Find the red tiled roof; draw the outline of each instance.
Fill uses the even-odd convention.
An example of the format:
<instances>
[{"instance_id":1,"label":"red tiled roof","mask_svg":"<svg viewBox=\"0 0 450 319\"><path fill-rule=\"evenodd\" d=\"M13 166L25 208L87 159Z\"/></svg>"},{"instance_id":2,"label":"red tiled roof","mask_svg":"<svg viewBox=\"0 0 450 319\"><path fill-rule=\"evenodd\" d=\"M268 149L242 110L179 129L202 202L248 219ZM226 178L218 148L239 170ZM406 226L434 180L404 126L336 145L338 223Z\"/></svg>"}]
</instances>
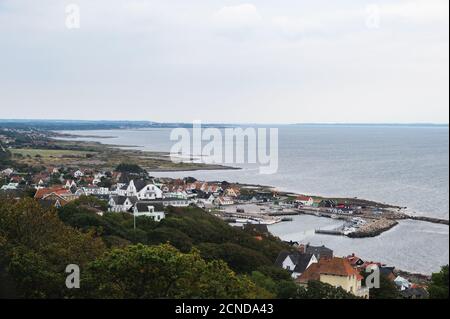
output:
<instances>
[{"instance_id":1,"label":"red tiled roof","mask_svg":"<svg viewBox=\"0 0 450 319\"><path fill-rule=\"evenodd\" d=\"M320 275L328 275L343 276L348 277L353 275L357 277L358 280L361 280L362 278L358 271L353 268L348 260L344 258L334 257L330 259L320 259L318 263L313 264L299 277L298 281L302 283L306 283L312 280L320 280Z\"/></svg>"},{"instance_id":2,"label":"red tiled roof","mask_svg":"<svg viewBox=\"0 0 450 319\"><path fill-rule=\"evenodd\" d=\"M47 195L54 193L55 194L60 195L64 194L68 194L68 190L60 187L55 187L53 188L45 188L37 190L36 194L35 195L35 199L41 199Z\"/></svg>"},{"instance_id":3,"label":"red tiled roof","mask_svg":"<svg viewBox=\"0 0 450 319\"><path fill-rule=\"evenodd\" d=\"M298 196L297 196L296 200L303 201L308 201L312 198L310 196L300 195Z\"/></svg>"}]
</instances>

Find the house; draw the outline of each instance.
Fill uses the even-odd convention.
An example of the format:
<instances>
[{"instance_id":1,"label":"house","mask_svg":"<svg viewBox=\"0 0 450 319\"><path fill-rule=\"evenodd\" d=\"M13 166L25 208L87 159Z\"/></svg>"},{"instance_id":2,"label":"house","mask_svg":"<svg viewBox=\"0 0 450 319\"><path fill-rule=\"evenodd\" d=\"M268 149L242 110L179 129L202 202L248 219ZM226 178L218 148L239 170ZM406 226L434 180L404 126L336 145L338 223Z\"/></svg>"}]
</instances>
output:
<instances>
[{"instance_id":1,"label":"house","mask_svg":"<svg viewBox=\"0 0 450 319\"><path fill-rule=\"evenodd\" d=\"M51 200L58 198L58 199L62 199L67 202L70 202L79 198L79 196L64 188L59 187L55 187L53 188L44 188L38 189L34 197L35 199L39 200L46 199L48 200L53 199Z\"/></svg>"},{"instance_id":2,"label":"house","mask_svg":"<svg viewBox=\"0 0 450 319\"><path fill-rule=\"evenodd\" d=\"M187 199L189 198L188 194L184 191L180 190L177 190L175 191L164 193L164 197L173 198L183 199Z\"/></svg>"},{"instance_id":3,"label":"house","mask_svg":"<svg viewBox=\"0 0 450 319\"><path fill-rule=\"evenodd\" d=\"M94 178L92 184L95 185L99 184L102 180L104 178L106 178L106 174L102 173L98 173L94 175Z\"/></svg>"},{"instance_id":4,"label":"house","mask_svg":"<svg viewBox=\"0 0 450 319\"><path fill-rule=\"evenodd\" d=\"M394 281L395 284L400 291L404 291L410 288L411 288L412 284L406 279L400 276L397 276Z\"/></svg>"},{"instance_id":5,"label":"house","mask_svg":"<svg viewBox=\"0 0 450 319\"><path fill-rule=\"evenodd\" d=\"M230 187L225 190L225 196L233 198L237 198L240 194L239 190L235 188Z\"/></svg>"},{"instance_id":6,"label":"house","mask_svg":"<svg viewBox=\"0 0 450 319\"><path fill-rule=\"evenodd\" d=\"M91 186L86 186L88 187L83 187L81 188L84 193L86 196L95 195L109 195L110 193L109 189L105 187Z\"/></svg>"},{"instance_id":7,"label":"house","mask_svg":"<svg viewBox=\"0 0 450 319\"><path fill-rule=\"evenodd\" d=\"M332 200L326 199L328 200L324 200L320 201L319 206L319 207L332 208L336 206L338 204L333 200Z\"/></svg>"},{"instance_id":8,"label":"house","mask_svg":"<svg viewBox=\"0 0 450 319\"><path fill-rule=\"evenodd\" d=\"M133 209L133 214L137 217L144 216L152 218L154 221L159 222L165 218L165 214L164 211L155 211L155 207L152 204L152 202L137 202Z\"/></svg>"},{"instance_id":9,"label":"house","mask_svg":"<svg viewBox=\"0 0 450 319\"><path fill-rule=\"evenodd\" d=\"M153 184L148 184L141 180L131 180L126 188L125 193L126 196L134 196L141 200L151 200L163 198L163 194L160 188ZM125 188L122 186L122 190Z\"/></svg>"},{"instance_id":10,"label":"house","mask_svg":"<svg viewBox=\"0 0 450 319\"><path fill-rule=\"evenodd\" d=\"M314 199L312 197L303 195L299 195L301 196L297 196L297 198L295 200L296 203L301 205L304 206L309 206L309 207L313 206L314 202Z\"/></svg>"},{"instance_id":11,"label":"house","mask_svg":"<svg viewBox=\"0 0 450 319\"><path fill-rule=\"evenodd\" d=\"M117 196L111 196L109 202L108 201L109 207L108 211L111 212L127 212L138 202L138 198L135 196L119 196L115 195Z\"/></svg>"},{"instance_id":12,"label":"house","mask_svg":"<svg viewBox=\"0 0 450 319\"><path fill-rule=\"evenodd\" d=\"M354 254L351 255L346 257L347 259L354 268L362 267L365 263L364 260L363 260Z\"/></svg>"},{"instance_id":13,"label":"house","mask_svg":"<svg viewBox=\"0 0 450 319\"><path fill-rule=\"evenodd\" d=\"M62 197L56 194L52 193L39 200L40 205L44 207L45 208L53 207L58 208L60 208L64 206L69 202Z\"/></svg>"},{"instance_id":14,"label":"house","mask_svg":"<svg viewBox=\"0 0 450 319\"><path fill-rule=\"evenodd\" d=\"M380 274L384 276L390 280L390 281L394 281L396 278L395 274L394 273L395 267L379 266Z\"/></svg>"},{"instance_id":15,"label":"house","mask_svg":"<svg viewBox=\"0 0 450 319\"><path fill-rule=\"evenodd\" d=\"M231 198L223 196L219 196L219 197L215 199L214 204L216 204L218 206L225 206L232 205L234 204L234 200Z\"/></svg>"},{"instance_id":16,"label":"house","mask_svg":"<svg viewBox=\"0 0 450 319\"><path fill-rule=\"evenodd\" d=\"M211 208L215 205L214 204L216 197L212 194L208 196L207 194L201 191L197 191L197 199L196 201L198 206L206 208Z\"/></svg>"},{"instance_id":17,"label":"house","mask_svg":"<svg viewBox=\"0 0 450 319\"><path fill-rule=\"evenodd\" d=\"M300 244L298 250L301 252L312 254L314 254L317 259L319 260L323 258L324 258L328 259L333 258L333 250L330 249L324 246L312 246L309 244L305 244L307 245Z\"/></svg>"},{"instance_id":18,"label":"house","mask_svg":"<svg viewBox=\"0 0 450 319\"><path fill-rule=\"evenodd\" d=\"M303 273L313 264L318 262L317 258L312 254L297 252L292 253L285 251L280 253L275 262L275 265L284 269L285 269L291 273L292 278L297 279Z\"/></svg>"},{"instance_id":19,"label":"house","mask_svg":"<svg viewBox=\"0 0 450 319\"><path fill-rule=\"evenodd\" d=\"M179 207L187 207L190 205L190 201L186 199L174 198L165 198L159 201L159 202L163 204L166 208L166 206ZM158 202L158 200L154 201L157 202Z\"/></svg>"},{"instance_id":20,"label":"house","mask_svg":"<svg viewBox=\"0 0 450 319\"><path fill-rule=\"evenodd\" d=\"M19 185L18 183L10 183L6 185L3 185L1 188L1 190L17 190Z\"/></svg>"},{"instance_id":21,"label":"house","mask_svg":"<svg viewBox=\"0 0 450 319\"><path fill-rule=\"evenodd\" d=\"M78 170L73 173L74 178L78 179L84 176L85 174L80 170Z\"/></svg>"},{"instance_id":22,"label":"house","mask_svg":"<svg viewBox=\"0 0 450 319\"><path fill-rule=\"evenodd\" d=\"M10 182L13 183L20 183L24 181L24 178L18 175L12 175L14 176L10 176Z\"/></svg>"},{"instance_id":23,"label":"house","mask_svg":"<svg viewBox=\"0 0 450 319\"><path fill-rule=\"evenodd\" d=\"M222 187L221 187L217 185L210 185L207 190L206 192L211 194L218 195L222 192L223 192L223 191Z\"/></svg>"},{"instance_id":24,"label":"house","mask_svg":"<svg viewBox=\"0 0 450 319\"><path fill-rule=\"evenodd\" d=\"M10 168L6 168L8 169L3 170L0 172L0 176L8 177L12 175L14 172L14 170Z\"/></svg>"},{"instance_id":25,"label":"house","mask_svg":"<svg viewBox=\"0 0 450 319\"><path fill-rule=\"evenodd\" d=\"M64 188L69 189L71 189L75 187L76 189L77 185L75 182L76 181L71 180L67 180L65 184Z\"/></svg>"},{"instance_id":26,"label":"house","mask_svg":"<svg viewBox=\"0 0 450 319\"><path fill-rule=\"evenodd\" d=\"M346 291L356 296L368 299L369 297L369 289L366 287L362 287L363 276L358 271L353 268L348 260L344 258L333 257L332 259L324 258L320 259L317 263L314 263L301 274L297 279L297 283L307 287L309 281L319 281L336 287L340 287Z\"/></svg>"}]
</instances>

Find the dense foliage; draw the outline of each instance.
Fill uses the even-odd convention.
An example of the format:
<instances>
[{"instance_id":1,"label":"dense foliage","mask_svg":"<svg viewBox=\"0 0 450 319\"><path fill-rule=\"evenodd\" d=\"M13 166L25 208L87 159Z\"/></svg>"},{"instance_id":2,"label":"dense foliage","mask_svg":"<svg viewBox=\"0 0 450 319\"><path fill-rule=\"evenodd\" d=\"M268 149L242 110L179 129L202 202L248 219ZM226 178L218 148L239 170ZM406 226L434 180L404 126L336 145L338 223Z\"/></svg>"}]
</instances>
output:
<instances>
[{"instance_id":1,"label":"dense foliage","mask_svg":"<svg viewBox=\"0 0 450 319\"><path fill-rule=\"evenodd\" d=\"M97 298L265 298L274 296L264 289L256 286L251 280L232 271L225 262L218 260L208 262L202 259L198 251L194 250L184 254L168 244L155 246L137 245L130 245L130 240L138 242L138 235L133 236L129 230L129 219L120 214L109 214L104 218L89 210L84 201L72 204L62 211L60 215L75 213L69 218L71 223L85 224L80 230L64 224L54 209L46 210L31 198L22 201L4 200L0 201L0 278L2 282L1 296L11 297L42 298L92 297ZM65 284L66 276L65 269L68 264L78 264L82 271L81 277L82 289L68 290ZM146 232L156 227L149 219L141 219L139 232L145 240ZM108 249L104 242L111 246L123 248ZM119 235L124 231L124 238ZM104 233L115 234L108 236ZM105 232L101 233L104 226Z\"/></svg>"},{"instance_id":2,"label":"dense foliage","mask_svg":"<svg viewBox=\"0 0 450 319\"><path fill-rule=\"evenodd\" d=\"M11 165L11 153L7 150L5 150L1 147L1 143L0 146L0 170L4 169Z\"/></svg>"},{"instance_id":3,"label":"dense foliage","mask_svg":"<svg viewBox=\"0 0 450 319\"><path fill-rule=\"evenodd\" d=\"M339 287L339 288L334 287L328 284L317 281L309 281L307 289L303 287L299 289L298 296L299 299L357 299L354 295L347 292L343 289Z\"/></svg>"},{"instance_id":4,"label":"dense foliage","mask_svg":"<svg viewBox=\"0 0 450 319\"><path fill-rule=\"evenodd\" d=\"M122 249L114 249L88 266L86 275L82 285L87 292L80 291L85 296L97 298L243 298L272 297L272 295L259 288L246 277L238 276L222 261L205 262L196 251L185 254L181 253L170 245L146 246L140 244Z\"/></svg>"},{"instance_id":5,"label":"dense foliage","mask_svg":"<svg viewBox=\"0 0 450 319\"><path fill-rule=\"evenodd\" d=\"M394 282L394 281L389 279L386 275L380 274L380 287L375 289L370 289L370 299L400 299L401 295ZM362 275L363 275L365 279L370 274L363 271ZM363 283L367 282L364 278Z\"/></svg>"},{"instance_id":6,"label":"dense foliage","mask_svg":"<svg viewBox=\"0 0 450 319\"><path fill-rule=\"evenodd\" d=\"M65 269L68 264L76 264L82 267L105 252L105 247L102 241L89 232L84 233L65 225L58 217L56 211L43 209L38 203L31 199L25 199L18 202L6 200L0 201L0 271L4 270L1 276L14 283L14 291L19 297L34 298L57 298L68 296L69 291L65 287Z\"/></svg>"},{"instance_id":7,"label":"dense foliage","mask_svg":"<svg viewBox=\"0 0 450 319\"><path fill-rule=\"evenodd\" d=\"M140 165L134 164L126 163L122 163L118 165L115 171L123 173L129 173L140 174L145 172L146 171L139 166Z\"/></svg>"},{"instance_id":8,"label":"dense foliage","mask_svg":"<svg viewBox=\"0 0 450 319\"><path fill-rule=\"evenodd\" d=\"M448 299L449 297L449 266L447 265L443 267L439 273L434 273L432 276L432 281L429 287L429 292L431 300L432 299Z\"/></svg>"}]
</instances>

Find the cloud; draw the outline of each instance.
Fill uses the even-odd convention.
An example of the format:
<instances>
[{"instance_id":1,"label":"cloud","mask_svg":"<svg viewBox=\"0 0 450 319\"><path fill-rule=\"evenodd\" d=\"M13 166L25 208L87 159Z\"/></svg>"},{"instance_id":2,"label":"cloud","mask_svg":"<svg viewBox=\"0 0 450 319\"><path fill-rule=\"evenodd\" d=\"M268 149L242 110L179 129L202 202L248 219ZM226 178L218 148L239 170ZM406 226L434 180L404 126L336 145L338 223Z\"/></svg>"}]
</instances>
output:
<instances>
[{"instance_id":1,"label":"cloud","mask_svg":"<svg viewBox=\"0 0 450 319\"><path fill-rule=\"evenodd\" d=\"M262 17L259 13L255 5L251 4L242 4L235 6L227 6L222 8L214 13L212 18L214 23L217 27L224 28L230 28L234 29L254 27L260 25L262 21Z\"/></svg>"},{"instance_id":2,"label":"cloud","mask_svg":"<svg viewBox=\"0 0 450 319\"><path fill-rule=\"evenodd\" d=\"M0 106L0 117L73 117L131 119L147 118L160 121L189 121L196 117L206 121L284 122L315 121L405 121L448 122L448 2L439 0L378 0L314 1L298 0L266 1L234 0L240 5L222 6L232 1L186 0L159 1L155 0L64 0L0 0L0 71ZM65 3L77 2L81 8L81 30L65 29ZM380 17L380 28L370 29L366 24L368 2L378 5Z\"/></svg>"},{"instance_id":3,"label":"cloud","mask_svg":"<svg viewBox=\"0 0 450 319\"><path fill-rule=\"evenodd\" d=\"M324 28L323 24L319 21L313 21L302 18L294 18L286 16L277 16L272 19L272 25L275 30L280 32L288 36L295 36L314 30L320 30Z\"/></svg>"},{"instance_id":4,"label":"cloud","mask_svg":"<svg viewBox=\"0 0 450 319\"><path fill-rule=\"evenodd\" d=\"M417 22L448 22L449 12L449 0L416 0L414 1L409 1L398 3L385 4L380 6L380 12L382 16L393 18L403 18Z\"/></svg>"}]
</instances>

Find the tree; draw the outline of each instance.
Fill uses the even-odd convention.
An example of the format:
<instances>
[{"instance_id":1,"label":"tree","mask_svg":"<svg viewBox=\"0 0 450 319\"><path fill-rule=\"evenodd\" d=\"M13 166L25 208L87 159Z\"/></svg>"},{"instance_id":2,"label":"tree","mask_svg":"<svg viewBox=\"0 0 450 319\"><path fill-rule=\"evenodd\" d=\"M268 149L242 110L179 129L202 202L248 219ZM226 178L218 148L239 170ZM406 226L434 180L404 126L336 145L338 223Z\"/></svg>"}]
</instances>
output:
<instances>
[{"instance_id":1,"label":"tree","mask_svg":"<svg viewBox=\"0 0 450 319\"><path fill-rule=\"evenodd\" d=\"M80 207L83 207L81 206L97 209L99 209L105 212L108 210L108 202L104 200L101 200L94 196L80 196L79 198L71 203L72 205L76 205Z\"/></svg>"},{"instance_id":2,"label":"tree","mask_svg":"<svg viewBox=\"0 0 450 319\"><path fill-rule=\"evenodd\" d=\"M263 265L268 265L272 262L258 252L236 244L230 243L219 244L205 243L197 246L201 253L202 257L208 260L215 260L219 259L224 260L235 272L249 274L260 266Z\"/></svg>"},{"instance_id":3,"label":"tree","mask_svg":"<svg viewBox=\"0 0 450 319\"><path fill-rule=\"evenodd\" d=\"M0 269L4 268L15 285L18 296L26 298L62 298L71 296L71 292L66 289L65 282L65 267L70 264L76 264L82 267L103 253L105 248L102 241L90 233L83 233L64 224L58 217L55 209L45 209L37 202L32 199L24 199L19 201L11 200L0 200Z\"/></svg>"},{"instance_id":4,"label":"tree","mask_svg":"<svg viewBox=\"0 0 450 319\"><path fill-rule=\"evenodd\" d=\"M140 174L145 172L146 171L139 166L140 165L134 164L126 163L122 163L118 165L116 169L117 172L126 173Z\"/></svg>"},{"instance_id":5,"label":"tree","mask_svg":"<svg viewBox=\"0 0 450 319\"><path fill-rule=\"evenodd\" d=\"M337 288L325 283L318 281L309 281L307 288L300 287L298 294L298 299L356 299L355 296L347 292L341 287Z\"/></svg>"},{"instance_id":6,"label":"tree","mask_svg":"<svg viewBox=\"0 0 450 319\"><path fill-rule=\"evenodd\" d=\"M447 265L442 267L440 272L438 273L433 273L431 283L428 290L430 295L430 299L448 299L449 297L449 265Z\"/></svg>"},{"instance_id":7,"label":"tree","mask_svg":"<svg viewBox=\"0 0 450 319\"><path fill-rule=\"evenodd\" d=\"M401 295L398 290L394 282L387 277L386 275L380 274L380 287L378 288L371 288L370 291L370 299L397 299L401 298ZM371 274L366 272L361 273L364 278L363 283L365 283L367 277Z\"/></svg>"},{"instance_id":8,"label":"tree","mask_svg":"<svg viewBox=\"0 0 450 319\"><path fill-rule=\"evenodd\" d=\"M137 298L141 299L154 298L249 298L266 297L270 294L257 287L247 278L238 276L228 268L226 264L220 261L205 262L197 251L193 251L187 254L180 253L177 249L167 244L158 246L146 246L140 244L133 246L129 246L123 249L115 249L94 261L87 268L86 274L82 279L82 295L94 298Z\"/></svg>"},{"instance_id":9,"label":"tree","mask_svg":"<svg viewBox=\"0 0 450 319\"><path fill-rule=\"evenodd\" d=\"M12 164L11 159L12 156L9 150L4 149L2 145L0 143L0 170L6 168Z\"/></svg>"}]
</instances>

